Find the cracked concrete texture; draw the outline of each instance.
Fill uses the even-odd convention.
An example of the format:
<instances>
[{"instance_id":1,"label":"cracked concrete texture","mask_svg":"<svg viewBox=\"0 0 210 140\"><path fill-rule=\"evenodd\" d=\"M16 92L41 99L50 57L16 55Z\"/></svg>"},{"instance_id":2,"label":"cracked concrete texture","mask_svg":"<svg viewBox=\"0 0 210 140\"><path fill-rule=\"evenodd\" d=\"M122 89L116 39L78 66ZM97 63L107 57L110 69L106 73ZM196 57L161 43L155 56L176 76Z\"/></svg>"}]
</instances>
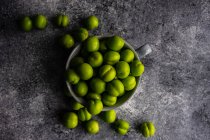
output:
<instances>
[{"instance_id":1,"label":"cracked concrete texture","mask_svg":"<svg viewBox=\"0 0 210 140\"><path fill-rule=\"evenodd\" d=\"M101 0L49 0L45 1L37 0L0 0L0 7L0 115L0 140L27 140L31 139L50 140L84 139L88 140L99 139L144 139L136 128L143 121L148 120L153 121L157 129L156 135L150 139L177 140L210 140L210 30L210 1L206 0L129 0L125 1L121 0L109 0L105 1ZM132 127L127 135L121 136L114 132L110 126L106 124L99 119L101 127L100 133L96 135L88 135L80 124L75 130L69 130L63 127L58 119L58 112L63 109L68 107L63 92L63 76L66 59L69 53L56 45L56 38L69 31L73 28L79 26L79 22L84 18L93 14L97 15L100 19L101 23L99 28L91 33L99 35L115 34L120 35L136 48L146 43L154 43L153 52L142 60L145 65L145 71L137 91L133 98L125 105L117 109L118 117L126 119L131 123ZM38 13L41 13L47 16L50 21L48 27L42 31L34 30L26 34L18 29L16 20L25 15L34 15ZM57 14L62 12L70 16L72 25L65 29L56 28L50 20Z\"/></svg>"}]
</instances>

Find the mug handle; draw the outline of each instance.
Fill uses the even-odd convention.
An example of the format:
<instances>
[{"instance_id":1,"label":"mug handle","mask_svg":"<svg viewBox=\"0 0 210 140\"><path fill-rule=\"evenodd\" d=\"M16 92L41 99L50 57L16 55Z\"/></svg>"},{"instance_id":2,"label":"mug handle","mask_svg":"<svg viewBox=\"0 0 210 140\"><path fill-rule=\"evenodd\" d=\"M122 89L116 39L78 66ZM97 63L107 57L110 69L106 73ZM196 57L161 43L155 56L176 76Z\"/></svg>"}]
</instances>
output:
<instances>
[{"instance_id":1,"label":"mug handle","mask_svg":"<svg viewBox=\"0 0 210 140\"><path fill-rule=\"evenodd\" d=\"M151 47L154 46L150 44L146 44L134 50L137 52L138 52L139 59L145 58L144 57L152 52L152 51Z\"/></svg>"}]
</instances>

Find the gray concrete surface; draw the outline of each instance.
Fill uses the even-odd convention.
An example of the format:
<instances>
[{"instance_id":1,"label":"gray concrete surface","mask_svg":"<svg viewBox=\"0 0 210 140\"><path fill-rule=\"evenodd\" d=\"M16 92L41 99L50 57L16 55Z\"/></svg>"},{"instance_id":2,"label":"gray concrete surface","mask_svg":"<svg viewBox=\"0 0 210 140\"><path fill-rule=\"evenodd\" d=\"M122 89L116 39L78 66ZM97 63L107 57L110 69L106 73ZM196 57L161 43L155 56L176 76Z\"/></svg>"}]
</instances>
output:
<instances>
[{"instance_id":1,"label":"gray concrete surface","mask_svg":"<svg viewBox=\"0 0 210 140\"><path fill-rule=\"evenodd\" d=\"M153 121L157 129L156 135L150 139L157 140L210 140L210 0L125 0L52 0L1 0L0 3L0 140L7 140L86 140L101 139L111 140L124 139L135 140L144 139L136 128L142 121L147 120ZM63 109L68 108L67 101L63 95L63 77L65 61L69 52L66 52L56 44L57 37L69 31L74 27L84 18L92 14L97 15L100 19L101 23L99 28L91 34L103 35L110 34L121 35L136 48L146 43L150 43L154 44L153 53L141 61L145 64L145 73L134 97L126 104L117 110L118 116L120 118L126 119L130 122L132 127L127 135L123 136L118 135L111 127L97 118L100 122L101 132L96 135L90 135L85 132L84 128L80 125L74 130L69 130L63 127L58 119L58 115ZM33 15L40 13L46 15L50 20L61 11L71 17L71 26L67 29L59 29L54 26L51 21L46 29L42 31L33 30L31 33L25 33L19 30L16 20L25 15Z\"/></svg>"}]
</instances>

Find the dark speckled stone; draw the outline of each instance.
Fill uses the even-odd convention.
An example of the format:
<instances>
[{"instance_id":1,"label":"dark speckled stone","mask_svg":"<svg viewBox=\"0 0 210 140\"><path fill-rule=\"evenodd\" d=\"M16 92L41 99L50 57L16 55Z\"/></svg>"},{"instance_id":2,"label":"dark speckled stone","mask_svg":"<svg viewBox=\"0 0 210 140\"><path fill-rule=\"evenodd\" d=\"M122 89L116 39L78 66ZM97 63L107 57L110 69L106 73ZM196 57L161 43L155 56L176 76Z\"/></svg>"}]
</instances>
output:
<instances>
[{"instance_id":1,"label":"dark speckled stone","mask_svg":"<svg viewBox=\"0 0 210 140\"><path fill-rule=\"evenodd\" d=\"M142 121L149 120L153 121L157 129L157 134L151 139L158 140L210 140L210 0L204 0L111 0L1 0L0 3L0 140L68 140L72 139L79 140L100 140L104 139L109 140L113 139L116 140L123 139L136 140L143 139L142 135L136 129ZM154 45L152 54L141 60L145 65L145 72L138 90L133 98L126 104L117 110L118 116L120 118L126 119L131 123L132 127L127 135L121 136L114 132L111 127L103 122L99 118L101 131L96 135L88 135L80 124L75 130L69 130L63 127L60 122L58 116L59 112L68 107L67 102L63 95L63 80L64 66L69 52L67 52L56 44L56 39L63 34L78 26L81 20L91 14L97 15L100 19L100 27L91 33L99 35L115 34L120 35L136 48L146 43L150 43ZM48 27L42 31L34 30L28 33L21 32L17 26L17 20L26 15L34 15L38 13L41 13L47 16L50 21ZM51 21L54 16L59 13L64 13L70 16L71 20L71 26L66 29L60 29L55 27Z\"/></svg>"}]
</instances>

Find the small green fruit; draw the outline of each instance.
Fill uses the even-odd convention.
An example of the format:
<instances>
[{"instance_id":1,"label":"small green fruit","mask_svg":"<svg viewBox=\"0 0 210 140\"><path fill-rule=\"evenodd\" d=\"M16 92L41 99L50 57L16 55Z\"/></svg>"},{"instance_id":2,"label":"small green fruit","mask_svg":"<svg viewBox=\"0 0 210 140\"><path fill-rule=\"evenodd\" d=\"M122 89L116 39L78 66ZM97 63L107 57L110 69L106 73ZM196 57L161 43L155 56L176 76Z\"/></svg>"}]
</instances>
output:
<instances>
[{"instance_id":1,"label":"small green fruit","mask_svg":"<svg viewBox=\"0 0 210 140\"><path fill-rule=\"evenodd\" d=\"M97 17L95 16L90 16L85 20L84 24L87 29L90 30L97 28L99 24L99 21Z\"/></svg>"},{"instance_id":2,"label":"small green fruit","mask_svg":"<svg viewBox=\"0 0 210 140\"><path fill-rule=\"evenodd\" d=\"M88 79L92 78L93 74L93 68L91 67L92 66L87 63L84 63L82 64L78 67L78 73L81 79L84 80L90 80Z\"/></svg>"},{"instance_id":3,"label":"small green fruit","mask_svg":"<svg viewBox=\"0 0 210 140\"><path fill-rule=\"evenodd\" d=\"M124 120L120 119L121 120L117 120L115 123L115 127L117 132L122 135L125 135L128 131L130 127L129 122L128 122Z\"/></svg>"},{"instance_id":4,"label":"small green fruit","mask_svg":"<svg viewBox=\"0 0 210 140\"><path fill-rule=\"evenodd\" d=\"M92 116L87 110L87 108L81 108L78 112L78 117L80 121L87 121L91 119L92 117Z\"/></svg>"},{"instance_id":5,"label":"small green fruit","mask_svg":"<svg viewBox=\"0 0 210 140\"><path fill-rule=\"evenodd\" d=\"M78 96L82 97L86 95L88 91L88 84L87 86L86 82L82 81L79 81L75 86L75 92Z\"/></svg>"},{"instance_id":6,"label":"small green fruit","mask_svg":"<svg viewBox=\"0 0 210 140\"><path fill-rule=\"evenodd\" d=\"M112 123L115 122L116 118L116 114L115 110L108 110L110 111L106 111L102 113L102 117L104 121L108 123Z\"/></svg>"},{"instance_id":7,"label":"small green fruit","mask_svg":"<svg viewBox=\"0 0 210 140\"><path fill-rule=\"evenodd\" d=\"M72 100L71 103L71 108L74 110L78 110L84 107L83 105L78 102L77 102L74 100Z\"/></svg>"},{"instance_id":8,"label":"small green fruit","mask_svg":"<svg viewBox=\"0 0 210 140\"><path fill-rule=\"evenodd\" d=\"M71 129L76 127L78 124L78 117L76 113L72 112L67 112L69 113L64 114L63 118L64 124L66 127Z\"/></svg>"},{"instance_id":9,"label":"small green fruit","mask_svg":"<svg viewBox=\"0 0 210 140\"><path fill-rule=\"evenodd\" d=\"M101 53L99 52L92 52L88 58L88 63L93 67L98 67L102 65L103 61L103 57Z\"/></svg>"},{"instance_id":10,"label":"small green fruit","mask_svg":"<svg viewBox=\"0 0 210 140\"><path fill-rule=\"evenodd\" d=\"M93 93L91 92L87 94L86 97L88 99L94 99L101 100L101 95L97 93Z\"/></svg>"},{"instance_id":11,"label":"small green fruit","mask_svg":"<svg viewBox=\"0 0 210 140\"><path fill-rule=\"evenodd\" d=\"M67 49L71 48L74 44L74 40L72 36L68 34L66 34L60 38L60 42L61 46L65 47Z\"/></svg>"},{"instance_id":12,"label":"small green fruit","mask_svg":"<svg viewBox=\"0 0 210 140\"><path fill-rule=\"evenodd\" d=\"M98 121L94 120L91 120L86 123L86 128L87 132L91 134L95 134L98 133L100 128L99 129L99 125Z\"/></svg>"},{"instance_id":13,"label":"small green fruit","mask_svg":"<svg viewBox=\"0 0 210 140\"><path fill-rule=\"evenodd\" d=\"M88 111L89 112L93 115L97 115L98 114L102 111L103 107L102 101L100 100L89 100L88 103L87 107Z\"/></svg>"},{"instance_id":14,"label":"small green fruit","mask_svg":"<svg viewBox=\"0 0 210 140\"><path fill-rule=\"evenodd\" d=\"M73 84L77 84L79 82L80 78L77 74L73 69L69 69L68 71L67 69L66 75L66 79L69 83L75 85Z\"/></svg>"},{"instance_id":15,"label":"small green fruit","mask_svg":"<svg viewBox=\"0 0 210 140\"><path fill-rule=\"evenodd\" d=\"M129 49L126 49L120 52L120 60L124 61L128 63L131 63L129 62L133 61L134 57L134 55L133 51Z\"/></svg>"},{"instance_id":16,"label":"small green fruit","mask_svg":"<svg viewBox=\"0 0 210 140\"><path fill-rule=\"evenodd\" d=\"M110 49L114 51L118 51L123 48L124 44L124 41L121 37L117 36L112 36L114 37L110 37L107 42L108 43L106 43L109 48Z\"/></svg>"},{"instance_id":17,"label":"small green fruit","mask_svg":"<svg viewBox=\"0 0 210 140\"><path fill-rule=\"evenodd\" d=\"M21 28L26 32L27 32L31 31L33 27L32 20L31 21L30 17L27 16L25 17L21 20Z\"/></svg>"},{"instance_id":18,"label":"small green fruit","mask_svg":"<svg viewBox=\"0 0 210 140\"><path fill-rule=\"evenodd\" d=\"M35 18L34 22L34 26L38 29L42 30L43 29L46 27L48 22L47 21L46 17L43 15L37 15Z\"/></svg>"},{"instance_id":19,"label":"small green fruit","mask_svg":"<svg viewBox=\"0 0 210 140\"><path fill-rule=\"evenodd\" d=\"M154 136L154 135L156 131L154 124L151 122L145 122L141 124L141 131L144 137L150 137Z\"/></svg>"},{"instance_id":20,"label":"small green fruit","mask_svg":"<svg viewBox=\"0 0 210 140\"><path fill-rule=\"evenodd\" d=\"M129 91L135 88L136 84L136 80L135 77L131 76L128 76L128 77L122 80L122 82L126 91Z\"/></svg>"},{"instance_id":21,"label":"small green fruit","mask_svg":"<svg viewBox=\"0 0 210 140\"><path fill-rule=\"evenodd\" d=\"M110 82L111 81L115 78L116 74L116 72L115 68L110 65L106 65L102 66L99 70L99 74L102 79L106 82Z\"/></svg>"},{"instance_id":22,"label":"small green fruit","mask_svg":"<svg viewBox=\"0 0 210 140\"><path fill-rule=\"evenodd\" d=\"M119 80L115 79L117 80L114 80L107 84L107 88L106 91L107 91L109 95L116 96L122 96L124 93L124 87L123 83Z\"/></svg>"},{"instance_id":23,"label":"small green fruit","mask_svg":"<svg viewBox=\"0 0 210 140\"><path fill-rule=\"evenodd\" d=\"M105 53L104 57L104 61L106 64L113 65L119 61L120 59L120 54L117 52L113 51L109 51Z\"/></svg>"},{"instance_id":24,"label":"small green fruit","mask_svg":"<svg viewBox=\"0 0 210 140\"><path fill-rule=\"evenodd\" d=\"M92 91L98 94L100 94L104 92L106 87L106 83L102 80L98 78L93 78L93 80L92 78L90 82L90 86L92 90Z\"/></svg>"},{"instance_id":25,"label":"small green fruit","mask_svg":"<svg viewBox=\"0 0 210 140\"><path fill-rule=\"evenodd\" d=\"M92 36L88 38L85 42L84 46L86 50L86 51L91 52L98 51L99 49L99 40L97 36Z\"/></svg>"},{"instance_id":26,"label":"small green fruit","mask_svg":"<svg viewBox=\"0 0 210 140\"><path fill-rule=\"evenodd\" d=\"M88 37L88 31L84 28L80 28L76 30L75 30L73 34L74 37L76 41L81 42L87 39Z\"/></svg>"},{"instance_id":27,"label":"small green fruit","mask_svg":"<svg viewBox=\"0 0 210 140\"><path fill-rule=\"evenodd\" d=\"M121 79L123 79L127 77L130 73L130 67L128 63L124 61L121 61L117 63L116 66L117 77Z\"/></svg>"},{"instance_id":28,"label":"small green fruit","mask_svg":"<svg viewBox=\"0 0 210 140\"><path fill-rule=\"evenodd\" d=\"M134 60L131 64L131 75L134 76L141 76L143 74L144 70L144 65L140 62L142 61L136 60Z\"/></svg>"},{"instance_id":29,"label":"small green fruit","mask_svg":"<svg viewBox=\"0 0 210 140\"><path fill-rule=\"evenodd\" d=\"M108 106L112 106L116 104L117 100L117 97L109 95L106 93L104 93L102 97L102 101L104 105Z\"/></svg>"},{"instance_id":30,"label":"small green fruit","mask_svg":"<svg viewBox=\"0 0 210 140\"><path fill-rule=\"evenodd\" d=\"M56 18L55 22L57 26L62 27L67 27L69 24L69 17L66 15L58 15Z\"/></svg>"}]
</instances>

